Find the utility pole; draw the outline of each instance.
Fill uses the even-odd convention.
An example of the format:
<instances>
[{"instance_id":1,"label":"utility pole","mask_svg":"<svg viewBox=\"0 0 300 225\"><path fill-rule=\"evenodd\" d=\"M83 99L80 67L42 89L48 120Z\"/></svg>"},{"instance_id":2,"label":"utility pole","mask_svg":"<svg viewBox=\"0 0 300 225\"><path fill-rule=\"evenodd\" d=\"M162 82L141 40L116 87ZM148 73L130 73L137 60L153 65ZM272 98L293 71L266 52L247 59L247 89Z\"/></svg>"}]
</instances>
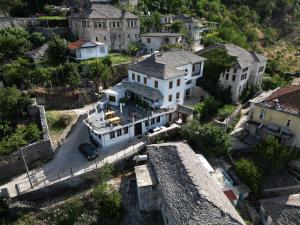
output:
<instances>
[{"instance_id":1,"label":"utility pole","mask_svg":"<svg viewBox=\"0 0 300 225\"><path fill-rule=\"evenodd\" d=\"M26 171L28 178L31 188L33 188L33 186L29 172L25 158L22 151L22 148L19 148L19 151L22 157L26 170Z\"/></svg>"}]
</instances>

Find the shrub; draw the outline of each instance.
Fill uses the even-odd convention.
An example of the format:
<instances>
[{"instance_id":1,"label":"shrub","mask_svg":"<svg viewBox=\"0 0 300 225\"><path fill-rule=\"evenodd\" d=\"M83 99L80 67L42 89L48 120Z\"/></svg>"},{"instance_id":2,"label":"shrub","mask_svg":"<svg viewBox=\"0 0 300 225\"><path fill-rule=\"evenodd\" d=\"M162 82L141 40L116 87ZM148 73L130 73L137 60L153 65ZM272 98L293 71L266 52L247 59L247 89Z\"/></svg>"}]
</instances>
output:
<instances>
[{"instance_id":1,"label":"shrub","mask_svg":"<svg viewBox=\"0 0 300 225\"><path fill-rule=\"evenodd\" d=\"M254 163L251 161L244 159L240 159L242 160L238 160L235 164L235 169L237 173L241 178L249 187L253 193L257 196L258 196L261 190L262 184L262 175L258 167L256 167Z\"/></svg>"},{"instance_id":2,"label":"shrub","mask_svg":"<svg viewBox=\"0 0 300 225\"><path fill-rule=\"evenodd\" d=\"M215 115L218 110L218 108L220 105L221 104L217 101L216 101L214 97L210 97L199 103L194 107L196 112L200 115L200 119L203 120L205 120L214 115Z\"/></svg>"},{"instance_id":3,"label":"shrub","mask_svg":"<svg viewBox=\"0 0 300 225\"><path fill-rule=\"evenodd\" d=\"M209 124L202 124L198 121L194 120L189 123L183 126L182 131L182 136L189 141L189 143L193 146L196 151L200 151L206 156L211 158L218 157L227 156L230 150L231 146L231 142L230 137L224 130L219 127L215 125Z\"/></svg>"},{"instance_id":4,"label":"shrub","mask_svg":"<svg viewBox=\"0 0 300 225\"><path fill-rule=\"evenodd\" d=\"M77 199L66 202L60 209L59 209L55 212L54 217L54 221L56 225L71 225L75 224L75 223L81 214L83 213L84 209L83 203L79 200Z\"/></svg>"},{"instance_id":5,"label":"shrub","mask_svg":"<svg viewBox=\"0 0 300 225\"><path fill-rule=\"evenodd\" d=\"M232 105L224 105L223 107L218 109L217 118L217 119L222 121L233 114L236 108L236 106Z\"/></svg>"},{"instance_id":6,"label":"shrub","mask_svg":"<svg viewBox=\"0 0 300 225\"><path fill-rule=\"evenodd\" d=\"M122 203L121 194L115 190L112 186L106 183L102 183L95 188L93 193L93 197L95 204L97 210L98 210L99 214L105 218L118 219L120 218L122 209Z\"/></svg>"}]
</instances>

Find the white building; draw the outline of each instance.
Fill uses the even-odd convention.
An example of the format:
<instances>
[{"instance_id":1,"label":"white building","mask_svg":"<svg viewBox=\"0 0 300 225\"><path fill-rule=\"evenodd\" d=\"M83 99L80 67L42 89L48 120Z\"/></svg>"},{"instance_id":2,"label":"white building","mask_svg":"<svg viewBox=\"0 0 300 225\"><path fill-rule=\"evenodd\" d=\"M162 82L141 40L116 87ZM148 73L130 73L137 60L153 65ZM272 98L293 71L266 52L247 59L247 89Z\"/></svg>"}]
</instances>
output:
<instances>
[{"instance_id":1,"label":"white building","mask_svg":"<svg viewBox=\"0 0 300 225\"><path fill-rule=\"evenodd\" d=\"M78 39L89 40L93 42L101 42L108 44L110 49L119 50L127 50L129 42L135 42L140 40L140 30L139 17L136 16L129 12L124 10L120 10L113 6L109 4L92 3L90 7L69 16L69 26L74 36L76 36Z\"/></svg>"},{"instance_id":2,"label":"white building","mask_svg":"<svg viewBox=\"0 0 300 225\"><path fill-rule=\"evenodd\" d=\"M85 124L88 126L91 137L104 148L117 144L121 142L125 142L137 136L147 133L149 130L157 128L173 122L175 120L186 122L191 118L193 111L182 105L185 99L193 95L193 91L196 85L196 80L202 76L203 68L205 59L190 52L179 50L181 51L171 51L163 53L156 53L142 61L129 67L128 72L128 80L121 83L109 89L104 91L105 99L99 103L99 106L95 113L91 115L85 120Z\"/></svg>"},{"instance_id":3,"label":"white building","mask_svg":"<svg viewBox=\"0 0 300 225\"><path fill-rule=\"evenodd\" d=\"M155 51L160 50L160 48L164 45L173 45L180 44L182 39L182 35L178 33L149 33L145 34L141 34L141 40L145 47L147 52L149 53L153 53Z\"/></svg>"},{"instance_id":4,"label":"white building","mask_svg":"<svg viewBox=\"0 0 300 225\"><path fill-rule=\"evenodd\" d=\"M74 56L75 56L77 60L83 60L93 58L99 58L104 57L108 55L108 44L98 42L94 42L82 40L76 40L78 41L69 44L69 49Z\"/></svg>"},{"instance_id":5,"label":"white building","mask_svg":"<svg viewBox=\"0 0 300 225\"><path fill-rule=\"evenodd\" d=\"M264 74L267 62L267 58L262 55L252 51L249 51L233 44L215 44L197 52L198 55L201 55L219 48L224 48L226 51L228 56L236 57L234 64L231 68L226 69L225 71L220 74L219 83L221 85L225 88L230 88L232 95L232 100L237 103L242 92L246 88L247 84L255 86L259 88L261 87L263 74Z\"/></svg>"},{"instance_id":6,"label":"white building","mask_svg":"<svg viewBox=\"0 0 300 225\"><path fill-rule=\"evenodd\" d=\"M201 41L203 37L203 33L209 31L210 29L210 24L207 20L203 19L197 19L184 14L174 15L170 14L168 15L163 15L161 18L160 22L162 25L162 32L175 32L173 31L172 30L172 26L175 22L179 22L182 23L187 30L189 34L193 41L192 46L193 51L195 52L200 50L204 47L201 43Z\"/></svg>"}]
</instances>

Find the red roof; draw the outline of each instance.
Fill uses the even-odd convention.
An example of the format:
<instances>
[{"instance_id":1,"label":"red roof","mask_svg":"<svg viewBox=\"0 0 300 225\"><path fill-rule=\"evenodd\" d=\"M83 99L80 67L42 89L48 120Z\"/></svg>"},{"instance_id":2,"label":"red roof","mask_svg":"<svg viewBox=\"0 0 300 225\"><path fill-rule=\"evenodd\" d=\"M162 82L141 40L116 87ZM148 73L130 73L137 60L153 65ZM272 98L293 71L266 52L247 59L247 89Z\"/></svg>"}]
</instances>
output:
<instances>
[{"instance_id":1,"label":"red roof","mask_svg":"<svg viewBox=\"0 0 300 225\"><path fill-rule=\"evenodd\" d=\"M83 45L89 42L89 41L82 40L78 40L74 42L69 44L69 48L70 50L74 50L79 48Z\"/></svg>"},{"instance_id":2,"label":"red roof","mask_svg":"<svg viewBox=\"0 0 300 225\"><path fill-rule=\"evenodd\" d=\"M295 86L283 87L274 92L264 100L264 104L265 102L271 106L278 103L283 109L285 111L296 113L300 112L300 85Z\"/></svg>"},{"instance_id":3,"label":"red roof","mask_svg":"<svg viewBox=\"0 0 300 225\"><path fill-rule=\"evenodd\" d=\"M231 190L226 190L228 191L223 191L224 193L230 201L238 200L237 199L237 198L233 191Z\"/></svg>"}]
</instances>

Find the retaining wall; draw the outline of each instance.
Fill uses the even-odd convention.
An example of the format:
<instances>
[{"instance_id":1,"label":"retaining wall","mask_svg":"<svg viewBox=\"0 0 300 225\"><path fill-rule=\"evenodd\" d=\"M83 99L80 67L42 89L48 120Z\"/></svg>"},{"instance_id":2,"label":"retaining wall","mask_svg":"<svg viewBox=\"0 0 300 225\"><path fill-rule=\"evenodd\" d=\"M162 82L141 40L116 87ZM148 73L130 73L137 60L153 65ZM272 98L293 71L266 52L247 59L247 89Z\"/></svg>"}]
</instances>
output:
<instances>
[{"instance_id":1,"label":"retaining wall","mask_svg":"<svg viewBox=\"0 0 300 225\"><path fill-rule=\"evenodd\" d=\"M43 106L36 105L28 107L29 115L36 121L43 131L43 140L33 143L22 148L22 151L29 168L34 168L38 162L43 161L50 160L54 154L46 120L45 110ZM3 181L23 173L26 171L22 157L19 151L15 151L15 152L9 155L0 157L0 181Z\"/></svg>"}]
</instances>

